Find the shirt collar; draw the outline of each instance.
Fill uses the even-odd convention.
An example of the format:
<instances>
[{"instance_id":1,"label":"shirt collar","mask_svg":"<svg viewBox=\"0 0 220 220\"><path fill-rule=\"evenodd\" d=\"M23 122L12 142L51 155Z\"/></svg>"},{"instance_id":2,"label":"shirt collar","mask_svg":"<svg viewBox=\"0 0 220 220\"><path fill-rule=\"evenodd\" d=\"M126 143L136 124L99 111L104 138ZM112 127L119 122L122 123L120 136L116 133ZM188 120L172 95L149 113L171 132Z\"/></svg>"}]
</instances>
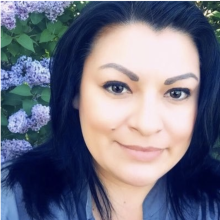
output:
<instances>
[{"instance_id":1,"label":"shirt collar","mask_svg":"<svg viewBox=\"0 0 220 220\"><path fill-rule=\"evenodd\" d=\"M159 179L154 186L150 191L146 197L143 204L143 219L148 219L158 213L162 214L161 212L166 205L166 177L163 177ZM92 211L92 199L91 192L89 187L87 187L87 195L86 210L86 214L87 220L94 220L94 217Z\"/></svg>"},{"instance_id":2,"label":"shirt collar","mask_svg":"<svg viewBox=\"0 0 220 220\"><path fill-rule=\"evenodd\" d=\"M94 219L92 211L92 199L91 192L89 187L88 185L87 195L86 210L86 214L87 220L93 220Z\"/></svg>"},{"instance_id":3,"label":"shirt collar","mask_svg":"<svg viewBox=\"0 0 220 220\"><path fill-rule=\"evenodd\" d=\"M143 217L144 219L148 219L153 216L157 214L157 215L161 215L162 213L160 212L165 211L166 211L166 208L163 207L165 207L167 203L166 186L166 178L165 176L161 178L160 178L153 187L148 194L145 199L143 205Z\"/></svg>"}]
</instances>

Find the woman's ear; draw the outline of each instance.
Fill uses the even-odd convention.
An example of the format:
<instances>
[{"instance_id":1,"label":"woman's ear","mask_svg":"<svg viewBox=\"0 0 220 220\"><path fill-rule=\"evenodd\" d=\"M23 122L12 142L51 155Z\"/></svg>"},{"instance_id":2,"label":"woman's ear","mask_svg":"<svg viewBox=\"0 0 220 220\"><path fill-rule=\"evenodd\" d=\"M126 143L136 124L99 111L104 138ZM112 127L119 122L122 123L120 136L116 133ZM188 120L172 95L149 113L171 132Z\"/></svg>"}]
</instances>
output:
<instances>
[{"instance_id":1,"label":"woman's ear","mask_svg":"<svg viewBox=\"0 0 220 220\"><path fill-rule=\"evenodd\" d=\"M72 102L74 110L75 109L79 109L79 95L76 95L73 100Z\"/></svg>"}]
</instances>

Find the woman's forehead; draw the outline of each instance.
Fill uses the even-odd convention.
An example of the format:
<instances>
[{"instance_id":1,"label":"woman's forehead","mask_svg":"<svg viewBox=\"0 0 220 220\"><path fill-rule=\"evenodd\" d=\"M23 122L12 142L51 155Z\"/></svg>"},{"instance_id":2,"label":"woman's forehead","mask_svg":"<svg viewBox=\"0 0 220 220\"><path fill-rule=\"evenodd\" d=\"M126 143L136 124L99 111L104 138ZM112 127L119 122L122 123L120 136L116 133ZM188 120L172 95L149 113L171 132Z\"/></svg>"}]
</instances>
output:
<instances>
[{"instance_id":1,"label":"woman's forehead","mask_svg":"<svg viewBox=\"0 0 220 220\"><path fill-rule=\"evenodd\" d=\"M112 27L112 29L108 28L107 31L102 33L96 40L92 50L85 63L97 68L108 63L117 63L137 72L147 71L163 71L165 70L171 74L175 75L181 73L195 72L199 76L199 57L197 49L192 39L186 34L171 28L168 28L157 31L153 30L150 26L142 23L134 23L130 24L122 25Z\"/></svg>"}]
</instances>

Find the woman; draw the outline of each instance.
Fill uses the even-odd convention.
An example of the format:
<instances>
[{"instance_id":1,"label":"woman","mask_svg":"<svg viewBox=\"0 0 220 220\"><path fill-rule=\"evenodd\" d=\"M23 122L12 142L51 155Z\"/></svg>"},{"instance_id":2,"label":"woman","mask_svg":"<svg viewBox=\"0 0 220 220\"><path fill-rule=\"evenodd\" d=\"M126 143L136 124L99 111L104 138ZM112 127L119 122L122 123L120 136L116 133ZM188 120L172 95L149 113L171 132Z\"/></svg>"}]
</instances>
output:
<instances>
[{"instance_id":1,"label":"woman","mask_svg":"<svg viewBox=\"0 0 220 220\"><path fill-rule=\"evenodd\" d=\"M220 103L216 101L220 95L220 56L218 43L211 27L200 11L190 2L90 2L58 43L51 67L51 101L52 137L47 143L25 154L12 163L6 168L2 201L3 205L2 215L3 219L61 219L86 220L93 219L122 220L159 219L174 220L178 219L193 220L216 220L220 218L220 163L209 155L217 138L220 127Z\"/></svg>"}]
</instances>

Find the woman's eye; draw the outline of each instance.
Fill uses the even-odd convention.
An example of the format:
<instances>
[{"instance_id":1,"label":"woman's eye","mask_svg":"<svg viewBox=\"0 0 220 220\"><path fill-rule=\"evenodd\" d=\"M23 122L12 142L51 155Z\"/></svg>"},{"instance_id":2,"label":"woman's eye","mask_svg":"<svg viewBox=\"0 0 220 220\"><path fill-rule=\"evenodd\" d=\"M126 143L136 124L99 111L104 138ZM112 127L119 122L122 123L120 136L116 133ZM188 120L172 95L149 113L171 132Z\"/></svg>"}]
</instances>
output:
<instances>
[{"instance_id":1,"label":"woman's eye","mask_svg":"<svg viewBox=\"0 0 220 220\"><path fill-rule=\"evenodd\" d=\"M164 95L167 97L169 97L173 99L178 101L183 100L189 97L190 95L190 90L186 88L174 88L170 90Z\"/></svg>"},{"instance_id":2,"label":"woman's eye","mask_svg":"<svg viewBox=\"0 0 220 220\"><path fill-rule=\"evenodd\" d=\"M118 95L130 92L131 91L128 86L124 83L116 81L110 81L106 83L105 83L103 87L108 91L111 93Z\"/></svg>"}]
</instances>

